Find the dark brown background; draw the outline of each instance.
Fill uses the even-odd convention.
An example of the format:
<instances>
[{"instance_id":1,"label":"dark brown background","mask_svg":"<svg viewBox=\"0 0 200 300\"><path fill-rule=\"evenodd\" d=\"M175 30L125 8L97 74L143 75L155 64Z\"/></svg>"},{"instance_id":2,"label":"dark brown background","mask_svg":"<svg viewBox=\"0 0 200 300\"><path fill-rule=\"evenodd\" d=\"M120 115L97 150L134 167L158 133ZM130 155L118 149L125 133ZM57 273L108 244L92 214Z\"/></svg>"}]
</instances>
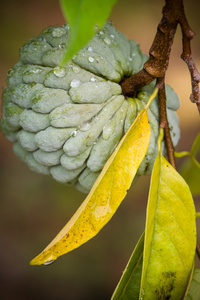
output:
<instances>
[{"instance_id":1,"label":"dark brown background","mask_svg":"<svg viewBox=\"0 0 200 300\"><path fill-rule=\"evenodd\" d=\"M29 261L43 249L65 224L84 198L82 194L71 188L67 188L46 176L42 176L32 172L20 161L13 155L11 143L0 134L0 229L0 298L10 300L40 299L59 300L63 299L76 300L85 299L90 300L109 299L118 281L134 247L145 226L145 212L147 200L149 177L142 177L129 192L117 213L105 228L92 240L78 249L60 258L52 265L48 267L29 266ZM59 7L59 2L51 0L39 1L10 0L12 1L1 1L0 8L0 86L4 87L7 71L18 61L18 49L30 38L39 34L42 30L50 25L61 25L65 22ZM141 46L143 51L147 54L161 17L161 9L164 1L154 0L136 1L120 0L114 8L110 18L114 21L115 26L129 38L135 39ZM193 140L199 129L199 118L196 106L189 101L190 89L190 79L186 65L180 60L181 48L181 39L180 30L178 30L175 40L166 81L174 88L181 98L181 107L178 112L182 134L177 150L189 150ZM196 31L197 35L192 43L194 56L200 70L200 27L199 21L200 1L185 1L191 27ZM195 203L200 211L199 197L195 197Z\"/></svg>"}]
</instances>

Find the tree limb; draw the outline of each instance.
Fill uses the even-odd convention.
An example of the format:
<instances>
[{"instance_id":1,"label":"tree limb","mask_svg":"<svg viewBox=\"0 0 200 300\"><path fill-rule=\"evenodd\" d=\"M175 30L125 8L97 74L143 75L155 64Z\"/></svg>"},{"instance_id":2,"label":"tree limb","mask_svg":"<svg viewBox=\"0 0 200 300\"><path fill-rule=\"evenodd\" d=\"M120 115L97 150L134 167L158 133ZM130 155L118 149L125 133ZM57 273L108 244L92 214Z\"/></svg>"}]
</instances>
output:
<instances>
[{"instance_id":1,"label":"tree limb","mask_svg":"<svg viewBox=\"0 0 200 300\"><path fill-rule=\"evenodd\" d=\"M167 120L166 107L165 84L164 82L165 74L168 68L171 49L178 24L181 25L183 50L181 57L187 64L191 75L192 89L192 94L190 97L191 101L196 103L200 113L200 96L199 89L200 75L196 68L195 63L192 57L190 42L194 36L194 32L190 28L185 15L183 0L165 0L165 5L162 12L163 14L162 18L158 26L155 37L149 52L149 57L142 70L128 78L124 78L121 83L122 91L125 96L134 97L136 96L137 91L157 78L157 85L160 89L158 96L159 104L160 127L164 128L165 132L165 139L168 156L170 162L175 168L174 149Z\"/></svg>"},{"instance_id":2,"label":"tree limb","mask_svg":"<svg viewBox=\"0 0 200 300\"><path fill-rule=\"evenodd\" d=\"M158 26L156 35L153 42L149 52L149 57L148 61L144 64L144 68L139 72L128 78L123 79L121 83L123 94L126 96L132 96L134 97L138 90L148 84L156 78L164 77L165 74L168 67L171 48L174 38L178 24L180 24L182 32L182 36L183 50L181 57L187 64L191 75L192 87L192 94L190 97L191 101L196 103L200 113L200 98L199 89L200 75L196 68L195 63L192 57L190 43L191 40L194 36L194 32L190 28L188 22L186 18L184 9L183 0L165 0L165 5L163 9L163 16Z\"/></svg>"}]
</instances>

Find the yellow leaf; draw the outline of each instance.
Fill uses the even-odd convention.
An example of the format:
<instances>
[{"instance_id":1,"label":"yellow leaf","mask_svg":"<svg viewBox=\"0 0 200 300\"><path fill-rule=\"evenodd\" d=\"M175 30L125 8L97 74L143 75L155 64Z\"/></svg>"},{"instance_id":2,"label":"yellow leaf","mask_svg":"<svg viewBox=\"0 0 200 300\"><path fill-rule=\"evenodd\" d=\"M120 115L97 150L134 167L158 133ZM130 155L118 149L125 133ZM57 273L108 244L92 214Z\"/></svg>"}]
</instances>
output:
<instances>
[{"instance_id":1,"label":"yellow leaf","mask_svg":"<svg viewBox=\"0 0 200 300\"><path fill-rule=\"evenodd\" d=\"M184 180L161 154L160 151L155 161L152 176L147 211L147 216L145 234L144 254L140 298L144 300L163 299L178 300L182 298L192 267L195 255L196 241L195 209L191 193L188 186Z\"/></svg>"},{"instance_id":2,"label":"yellow leaf","mask_svg":"<svg viewBox=\"0 0 200 300\"><path fill-rule=\"evenodd\" d=\"M97 179L92 189L86 198L70 220L49 245L35 258L29 263L33 265L48 264L48 262L54 261L58 257L78 247L96 235L111 218L124 198L143 159L148 148L150 137L150 128L146 111L152 100L156 95L158 90L156 88L147 105L140 113L128 131L122 139L105 165L101 173Z\"/></svg>"}]
</instances>

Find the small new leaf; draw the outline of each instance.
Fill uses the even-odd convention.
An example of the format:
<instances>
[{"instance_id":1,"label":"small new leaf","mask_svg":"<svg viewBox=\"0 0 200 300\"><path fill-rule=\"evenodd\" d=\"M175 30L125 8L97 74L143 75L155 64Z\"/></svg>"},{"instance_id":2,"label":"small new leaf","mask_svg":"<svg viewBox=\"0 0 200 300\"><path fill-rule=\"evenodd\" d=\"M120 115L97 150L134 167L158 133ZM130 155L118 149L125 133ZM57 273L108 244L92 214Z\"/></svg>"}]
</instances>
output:
<instances>
[{"instance_id":1,"label":"small new leaf","mask_svg":"<svg viewBox=\"0 0 200 300\"><path fill-rule=\"evenodd\" d=\"M36 265L47 264L62 255L80 246L89 240L97 234L111 218L114 214L122 201L125 197L128 190L144 157L149 145L151 132L149 123L148 122L147 110L151 102L156 97L158 90L156 87L146 106L139 114L132 125L119 143L111 156L108 160L90 192L84 201L73 216L65 226L58 234L52 242L35 258L29 263L32 265Z\"/></svg>"},{"instance_id":2,"label":"small new leaf","mask_svg":"<svg viewBox=\"0 0 200 300\"><path fill-rule=\"evenodd\" d=\"M65 54L60 63L62 65L66 64L78 50L80 50L93 36L95 32L95 25L99 30L103 26L109 16L110 13L113 6L117 1L117 0L73 0L60 0L61 7L64 17L68 20L70 27L70 38L68 46L67 44L67 49Z\"/></svg>"},{"instance_id":3,"label":"small new leaf","mask_svg":"<svg viewBox=\"0 0 200 300\"><path fill-rule=\"evenodd\" d=\"M111 299L112 300L128 300L126 299L138 300L139 298L140 286L142 270L143 257L144 237L144 233L143 233L135 248L119 282L115 290Z\"/></svg>"},{"instance_id":4,"label":"small new leaf","mask_svg":"<svg viewBox=\"0 0 200 300\"><path fill-rule=\"evenodd\" d=\"M147 216L145 234L145 239L143 261L143 266L140 295L140 299L146 300L157 299L166 299L175 300L182 299L193 264L196 246L196 236L195 209L191 193L188 186L184 180L162 155L160 151L155 161L151 181L147 211Z\"/></svg>"}]
</instances>

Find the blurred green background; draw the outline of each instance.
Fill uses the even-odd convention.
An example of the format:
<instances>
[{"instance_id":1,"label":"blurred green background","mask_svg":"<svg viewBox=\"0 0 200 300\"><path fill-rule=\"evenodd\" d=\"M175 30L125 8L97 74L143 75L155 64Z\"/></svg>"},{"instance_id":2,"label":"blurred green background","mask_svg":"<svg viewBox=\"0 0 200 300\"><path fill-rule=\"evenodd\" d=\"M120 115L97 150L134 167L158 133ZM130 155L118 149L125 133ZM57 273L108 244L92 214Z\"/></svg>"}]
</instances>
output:
<instances>
[{"instance_id":1,"label":"blurred green background","mask_svg":"<svg viewBox=\"0 0 200 300\"><path fill-rule=\"evenodd\" d=\"M149 177L140 178L135 186L131 188L116 214L106 227L93 239L78 249L60 258L53 264L47 267L43 266L29 266L29 261L44 248L65 224L78 207L85 197L83 194L56 182L49 177L36 174L29 170L27 166L14 156L11 143L0 133L0 245L0 298L9 300L40 299L59 300L63 299L76 300L85 299L89 300L98 299L105 300L110 298L135 245L145 226L145 214L148 192ZM18 49L33 36L37 36L46 27L57 24L62 25L65 21L60 10L59 2L54 0L16 1L0 1L0 86L4 87L8 70L17 62L19 53ZM115 26L129 38L135 39L141 46L143 52L148 53L159 22L161 18L161 12L164 1L119 0L110 17L113 21ZM189 150L196 135L200 128L199 123L199 117L196 106L189 101L190 89L190 77L186 66L180 58L181 50L181 34L179 29L175 39L166 80L176 91L180 95L182 105L178 112L180 119L181 139L176 151ZM200 2L191 0L186 2L186 10L190 24L197 35L192 43L194 56L198 67L200 70L200 28L199 20ZM195 197L196 208L200 211L199 197ZM179 166L182 161L177 161Z\"/></svg>"}]
</instances>

